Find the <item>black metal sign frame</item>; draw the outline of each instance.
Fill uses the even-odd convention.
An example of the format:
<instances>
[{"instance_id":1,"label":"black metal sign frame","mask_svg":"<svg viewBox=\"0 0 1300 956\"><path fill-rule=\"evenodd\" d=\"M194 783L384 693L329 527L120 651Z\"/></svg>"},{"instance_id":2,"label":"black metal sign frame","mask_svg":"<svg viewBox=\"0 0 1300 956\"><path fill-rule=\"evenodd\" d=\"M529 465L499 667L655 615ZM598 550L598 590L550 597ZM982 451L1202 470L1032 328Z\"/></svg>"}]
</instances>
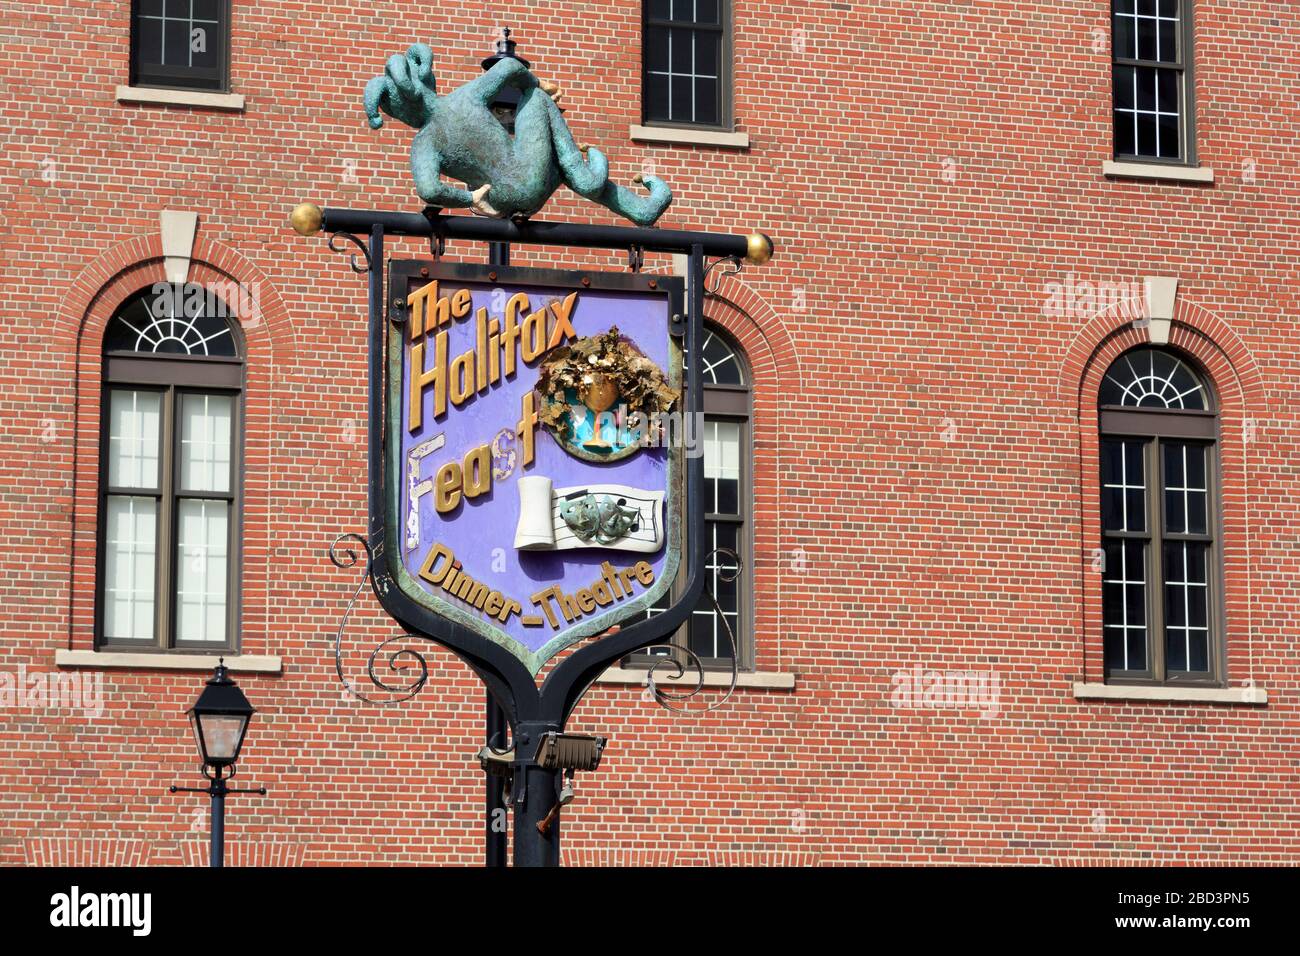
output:
<instances>
[{"instance_id":1,"label":"black metal sign frame","mask_svg":"<svg viewBox=\"0 0 1300 956\"><path fill-rule=\"evenodd\" d=\"M437 642L453 651L475 671L504 711L511 728L515 755L511 796L514 806L514 861L516 865L558 865L560 834L557 806L561 770L539 765L535 757L544 734L561 731L584 693L608 666L636 650L661 642L685 623L703 593L705 553L702 455L685 456L684 585L674 590L671 608L584 643L556 663L539 687L523 662L501 646L413 601L394 581L388 553L391 535L400 535L400 525L391 528L385 474L385 414L387 338L405 318L405 296L387 300L384 247L388 235L426 235L439 253L449 239L628 250L630 264L637 266L644 250L683 254L688 258L685 316L674 315L668 332L681 340L686 367L683 413L697 418L702 411L701 356L706 255L736 263L765 261L773 249L767 236L744 236L543 222L514 222L442 215L431 210L423 215L325 208L314 225L330 235L331 248L339 237L356 245L365 259L364 269L353 256L353 268L368 275L368 422L369 522L365 541L371 588L383 607L409 634ZM422 676L415 688L423 685L427 672L421 659ZM375 681L372 653L370 672Z\"/></svg>"}]
</instances>

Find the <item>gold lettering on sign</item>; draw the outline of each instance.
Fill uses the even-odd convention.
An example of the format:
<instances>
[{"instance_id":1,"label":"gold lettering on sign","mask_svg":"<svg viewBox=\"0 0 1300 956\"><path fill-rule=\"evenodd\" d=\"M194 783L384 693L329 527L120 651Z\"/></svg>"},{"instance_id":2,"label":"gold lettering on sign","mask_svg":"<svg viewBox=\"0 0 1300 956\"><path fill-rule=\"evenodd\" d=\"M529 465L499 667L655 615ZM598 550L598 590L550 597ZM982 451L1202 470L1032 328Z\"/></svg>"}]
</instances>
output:
<instances>
[{"instance_id":1,"label":"gold lettering on sign","mask_svg":"<svg viewBox=\"0 0 1300 956\"><path fill-rule=\"evenodd\" d=\"M531 595L529 600L542 614L553 630L559 630L562 622L571 624L617 601L632 597L635 593L631 581L635 580L647 589L654 583L653 568L643 560L629 568L617 570L606 560L601 566L600 577L587 587L577 589L574 594L565 593L558 585L552 585ZM450 598L463 603L503 624L513 615L519 616L520 623L526 627L542 626L544 617L537 615L523 615L521 603L469 574L449 547L436 542L428 551L418 573L419 578L445 592Z\"/></svg>"},{"instance_id":2,"label":"gold lettering on sign","mask_svg":"<svg viewBox=\"0 0 1300 956\"><path fill-rule=\"evenodd\" d=\"M408 430L413 433L422 428L425 394L433 391L433 417L440 418L447 414L448 406L459 407L475 394L484 393L503 379L516 375L520 359L525 364L537 361L546 351L578 337L572 321L580 293L575 292L530 312L529 296L521 291L507 301L502 319L490 315L486 305L473 310L471 290L461 287L449 296L439 296L439 280L435 280L408 295L407 356L409 367ZM448 331L442 327L468 318L474 312L474 345L456 356L449 356ZM428 338L433 337L432 357Z\"/></svg>"}]
</instances>

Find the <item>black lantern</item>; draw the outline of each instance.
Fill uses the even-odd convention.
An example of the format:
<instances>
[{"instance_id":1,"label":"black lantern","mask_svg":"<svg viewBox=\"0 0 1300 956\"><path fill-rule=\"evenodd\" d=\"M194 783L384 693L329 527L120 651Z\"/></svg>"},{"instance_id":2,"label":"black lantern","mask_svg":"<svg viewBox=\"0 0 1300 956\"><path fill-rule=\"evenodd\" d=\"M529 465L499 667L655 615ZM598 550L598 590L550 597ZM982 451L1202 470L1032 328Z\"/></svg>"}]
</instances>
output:
<instances>
[{"instance_id":1,"label":"black lantern","mask_svg":"<svg viewBox=\"0 0 1300 956\"><path fill-rule=\"evenodd\" d=\"M501 89L489 108L498 121L509 133L513 134L516 113L520 98L520 91L514 87L506 86ZM509 58L517 60L528 69L532 64L515 53L517 43L511 38L511 29L503 28L502 37L495 42L496 52L482 61L481 65L484 71L490 70L498 61Z\"/></svg>"},{"instance_id":2,"label":"black lantern","mask_svg":"<svg viewBox=\"0 0 1300 956\"><path fill-rule=\"evenodd\" d=\"M251 716L256 712L238 686L230 679L228 670L224 665L224 658L219 663L196 702L187 712L204 765L219 768L232 765L238 758Z\"/></svg>"},{"instance_id":3,"label":"black lantern","mask_svg":"<svg viewBox=\"0 0 1300 956\"><path fill-rule=\"evenodd\" d=\"M197 701L187 712L203 764L203 772L210 784L205 788L169 787L171 793L207 793L211 799L211 838L210 867L224 866L224 799L229 793L248 793L267 794L264 787L242 789L229 787L227 782L235 773L235 768L251 716L256 712L238 686L231 679L221 657L212 677L208 679Z\"/></svg>"}]
</instances>

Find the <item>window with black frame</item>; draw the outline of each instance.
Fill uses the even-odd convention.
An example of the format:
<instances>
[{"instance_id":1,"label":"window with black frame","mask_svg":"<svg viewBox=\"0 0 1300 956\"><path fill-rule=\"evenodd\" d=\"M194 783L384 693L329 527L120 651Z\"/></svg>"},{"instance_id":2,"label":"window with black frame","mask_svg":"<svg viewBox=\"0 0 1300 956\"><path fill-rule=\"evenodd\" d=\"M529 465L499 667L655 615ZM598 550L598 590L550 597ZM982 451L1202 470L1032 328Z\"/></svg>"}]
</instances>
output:
<instances>
[{"instance_id":1,"label":"window with black frame","mask_svg":"<svg viewBox=\"0 0 1300 956\"><path fill-rule=\"evenodd\" d=\"M1141 348L1120 356L1107 370L1100 391L1100 459L1104 657L1108 681L1119 683L1184 683L1216 685L1223 681L1222 607L1218 542L1216 419L1212 394L1204 379L1177 355L1159 348Z\"/></svg>"},{"instance_id":2,"label":"window with black frame","mask_svg":"<svg viewBox=\"0 0 1300 956\"><path fill-rule=\"evenodd\" d=\"M212 309L205 296L186 295L183 287L162 286L129 299L112 318L105 332L100 473L97 646L155 650L183 649L235 650L238 544L243 365L236 330L220 308Z\"/></svg>"},{"instance_id":3,"label":"window with black frame","mask_svg":"<svg viewBox=\"0 0 1300 956\"><path fill-rule=\"evenodd\" d=\"M753 655L748 586L751 497L750 390L748 371L741 352L715 329L706 327L702 350L702 367L704 418L701 434L695 436L704 459L705 530L706 540L705 583L716 602L703 594L686 625L674 635L671 644L629 659L630 663L673 654L673 647L688 648L707 667L730 667L734 653L741 668L752 667ZM667 596L646 612L653 617L671 603Z\"/></svg>"},{"instance_id":4,"label":"window with black frame","mask_svg":"<svg viewBox=\"0 0 1300 956\"><path fill-rule=\"evenodd\" d=\"M1112 0L1112 18L1114 149L1115 159L1188 165L1195 164L1192 55L1191 0Z\"/></svg>"},{"instance_id":5,"label":"window with black frame","mask_svg":"<svg viewBox=\"0 0 1300 956\"><path fill-rule=\"evenodd\" d=\"M228 67L230 20L230 0L133 0L131 31L131 86L224 91L228 89Z\"/></svg>"},{"instance_id":6,"label":"window with black frame","mask_svg":"<svg viewBox=\"0 0 1300 956\"><path fill-rule=\"evenodd\" d=\"M727 0L648 0L643 5L643 120L649 125L696 127L730 130L731 126L731 63L729 12Z\"/></svg>"}]
</instances>

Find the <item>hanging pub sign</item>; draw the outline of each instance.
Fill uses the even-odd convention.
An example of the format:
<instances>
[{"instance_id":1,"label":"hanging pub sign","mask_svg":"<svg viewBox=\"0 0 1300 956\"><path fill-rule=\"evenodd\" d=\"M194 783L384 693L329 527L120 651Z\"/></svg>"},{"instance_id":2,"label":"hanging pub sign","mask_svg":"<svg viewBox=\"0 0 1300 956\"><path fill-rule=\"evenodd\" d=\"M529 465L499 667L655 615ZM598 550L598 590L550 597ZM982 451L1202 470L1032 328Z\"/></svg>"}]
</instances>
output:
<instances>
[{"instance_id":1,"label":"hanging pub sign","mask_svg":"<svg viewBox=\"0 0 1300 956\"><path fill-rule=\"evenodd\" d=\"M672 588L681 561L683 472L682 351L675 330L683 313L683 281L670 277L592 272L578 273L398 260L391 263L385 456L389 573L405 595L423 608L503 647L536 674L550 657L580 639L639 618Z\"/></svg>"}]
</instances>

